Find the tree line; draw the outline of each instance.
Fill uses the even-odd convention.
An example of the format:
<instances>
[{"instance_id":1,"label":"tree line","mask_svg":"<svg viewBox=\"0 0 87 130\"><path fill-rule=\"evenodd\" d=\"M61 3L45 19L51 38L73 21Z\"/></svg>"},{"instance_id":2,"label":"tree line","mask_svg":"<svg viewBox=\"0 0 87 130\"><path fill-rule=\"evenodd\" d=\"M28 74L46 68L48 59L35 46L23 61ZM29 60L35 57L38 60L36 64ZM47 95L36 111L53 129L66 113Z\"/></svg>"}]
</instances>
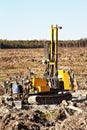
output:
<instances>
[{"instance_id":1,"label":"tree line","mask_svg":"<svg viewBox=\"0 0 87 130\"><path fill-rule=\"evenodd\" d=\"M45 44L50 43L50 41L48 40L2 40L1 38L0 43L0 48L3 49L7 49L22 48L43 48ZM58 46L61 47L86 47L87 45L87 39L81 39L79 40L68 40L64 41L66 40L62 41L64 40L58 41Z\"/></svg>"},{"instance_id":2,"label":"tree line","mask_svg":"<svg viewBox=\"0 0 87 130\"><path fill-rule=\"evenodd\" d=\"M63 41L59 41L59 47L86 47L87 45L87 39L82 39L78 40L71 40Z\"/></svg>"}]
</instances>

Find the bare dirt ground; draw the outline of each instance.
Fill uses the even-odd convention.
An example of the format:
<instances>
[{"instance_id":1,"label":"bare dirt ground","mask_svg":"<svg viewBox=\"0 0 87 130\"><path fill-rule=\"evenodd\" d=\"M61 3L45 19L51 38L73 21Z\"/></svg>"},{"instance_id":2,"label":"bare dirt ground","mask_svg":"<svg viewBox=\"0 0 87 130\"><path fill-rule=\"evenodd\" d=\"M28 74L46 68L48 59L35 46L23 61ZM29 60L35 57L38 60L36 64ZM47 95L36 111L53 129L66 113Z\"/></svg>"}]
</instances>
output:
<instances>
[{"instance_id":1,"label":"bare dirt ground","mask_svg":"<svg viewBox=\"0 0 87 130\"><path fill-rule=\"evenodd\" d=\"M72 101L64 101L60 104L56 105L43 105L27 106L24 108L20 110L7 105L3 106L2 102L0 105L0 130L86 130L87 128L87 47L83 48L59 48L58 55L59 59L58 60L59 68L68 66L69 67L73 69L77 79L79 83L79 90L76 90L78 91L72 93L73 97ZM0 82L2 85L2 82L10 77L12 77L18 75L25 77L27 72L27 67L29 67L36 75L41 77L43 75L45 67L42 63L42 61L44 58L44 50L42 49L12 49L14 50L8 49L10 50L0 50Z\"/></svg>"},{"instance_id":2,"label":"bare dirt ground","mask_svg":"<svg viewBox=\"0 0 87 130\"><path fill-rule=\"evenodd\" d=\"M27 71L27 67L29 67L36 75L41 77L43 75L45 67L42 63L42 61L44 58L44 49L10 49L6 50L0 50L0 81L1 81L11 76L20 75L26 75ZM59 68L64 67L69 67L74 70L74 74L75 74L78 81L81 87L85 87L87 74L87 47L83 48L59 48L58 55L59 58L58 59Z\"/></svg>"},{"instance_id":3,"label":"bare dirt ground","mask_svg":"<svg viewBox=\"0 0 87 130\"><path fill-rule=\"evenodd\" d=\"M28 66L31 70L32 69L33 72L36 73L37 76L39 76L43 75L43 71L44 71L42 63L43 56L44 52L43 49L11 49L13 50L9 49L7 50L0 50L0 70L1 68L0 75L0 80L6 79L7 78L11 76L21 75L25 76L27 73L27 68Z\"/></svg>"}]
</instances>

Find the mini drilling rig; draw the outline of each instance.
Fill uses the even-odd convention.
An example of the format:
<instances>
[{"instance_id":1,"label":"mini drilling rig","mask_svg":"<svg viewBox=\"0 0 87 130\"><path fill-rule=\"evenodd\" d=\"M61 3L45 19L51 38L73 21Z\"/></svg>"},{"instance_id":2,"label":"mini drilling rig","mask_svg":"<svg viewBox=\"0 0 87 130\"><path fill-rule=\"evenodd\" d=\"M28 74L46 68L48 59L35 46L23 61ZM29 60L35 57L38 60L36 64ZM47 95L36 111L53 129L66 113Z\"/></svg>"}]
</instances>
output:
<instances>
[{"instance_id":1,"label":"mini drilling rig","mask_svg":"<svg viewBox=\"0 0 87 130\"><path fill-rule=\"evenodd\" d=\"M58 29L61 29L62 27L56 25L55 27L51 26L51 41L47 44L45 46L45 56L44 63L46 66L46 68L44 74L42 78L35 77L31 77L30 72L27 81L29 82L25 83L22 83L22 85L18 84L15 84L15 85L11 83L11 88L16 89L17 90L16 93L20 95L21 92L21 96L20 99L24 100L26 96L28 102L26 103L33 104L57 104L61 102L63 100L69 100L73 97L72 96L70 92L71 90L79 88L78 87L78 85L72 70L70 69L59 69L58 66ZM12 93L12 89L11 90L11 95L13 95ZM26 93L25 91L26 88Z\"/></svg>"},{"instance_id":2,"label":"mini drilling rig","mask_svg":"<svg viewBox=\"0 0 87 130\"><path fill-rule=\"evenodd\" d=\"M29 103L35 103L33 102L48 104L52 104L60 102L64 99L65 100L71 99L71 95L69 91L73 90L76 86L77 88L77 83L74 77L73 71L70 68L69 70L65 69L58 69L58 29L62 29L62 27L58 27L57 24L55 27L51 26L51 39L50 44L49 42L46 46L45 44L45 58L44 63L46 66L45 72L43 78L36 78L32 79L32 84L35 88L37 91L37 95L29 96L29 100L28 98Z\"/></svg>"}]
</instances>

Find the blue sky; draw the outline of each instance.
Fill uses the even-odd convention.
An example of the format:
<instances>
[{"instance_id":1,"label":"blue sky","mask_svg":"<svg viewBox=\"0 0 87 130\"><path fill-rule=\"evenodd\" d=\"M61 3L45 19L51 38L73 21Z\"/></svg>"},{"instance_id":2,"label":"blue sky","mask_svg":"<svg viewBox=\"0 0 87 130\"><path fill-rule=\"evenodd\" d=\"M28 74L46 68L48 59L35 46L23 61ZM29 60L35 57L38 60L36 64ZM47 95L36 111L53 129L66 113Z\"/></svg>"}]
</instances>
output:
<instances>
[{"instance_id":1,"label":"blue sky","mask_svg":"<svg viewBox=\"0 0 87 130\"><path fill-rule=\"evenodd\" d=\"M51 24L55 25L57 24L62 26L62 30L59 30L59 39L62 40L77 40L83 38L87 38L87 0L0 0L0 39L17 40L26 40L39 39L43 40L50 39L50 28Z\"/></svg>"}]
</instances>

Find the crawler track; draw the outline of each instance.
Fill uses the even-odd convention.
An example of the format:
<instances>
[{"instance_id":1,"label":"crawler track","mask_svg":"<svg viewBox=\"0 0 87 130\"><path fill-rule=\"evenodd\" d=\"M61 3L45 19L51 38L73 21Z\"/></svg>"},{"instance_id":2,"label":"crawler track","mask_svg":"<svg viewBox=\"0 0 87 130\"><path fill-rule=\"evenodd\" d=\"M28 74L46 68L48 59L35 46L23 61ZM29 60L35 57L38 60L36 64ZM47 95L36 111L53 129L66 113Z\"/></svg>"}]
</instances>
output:
<instances>
[{"instance_id":1,"label":"crawler track","mask_svg":"<svg viewBox=\"0 0 87 130\"><path fill-rule=\"evenodd\" d=\"M44 95L46 94L42 95L33 95L29 96L28 100L29 104L58 104L62 102L62 100L71 100L72 96L69 92L65 92L67 93L62 93L58 94L60 93L53 95L54 94L46 95L48 94Z\"/></svg>"}]
</instances>

